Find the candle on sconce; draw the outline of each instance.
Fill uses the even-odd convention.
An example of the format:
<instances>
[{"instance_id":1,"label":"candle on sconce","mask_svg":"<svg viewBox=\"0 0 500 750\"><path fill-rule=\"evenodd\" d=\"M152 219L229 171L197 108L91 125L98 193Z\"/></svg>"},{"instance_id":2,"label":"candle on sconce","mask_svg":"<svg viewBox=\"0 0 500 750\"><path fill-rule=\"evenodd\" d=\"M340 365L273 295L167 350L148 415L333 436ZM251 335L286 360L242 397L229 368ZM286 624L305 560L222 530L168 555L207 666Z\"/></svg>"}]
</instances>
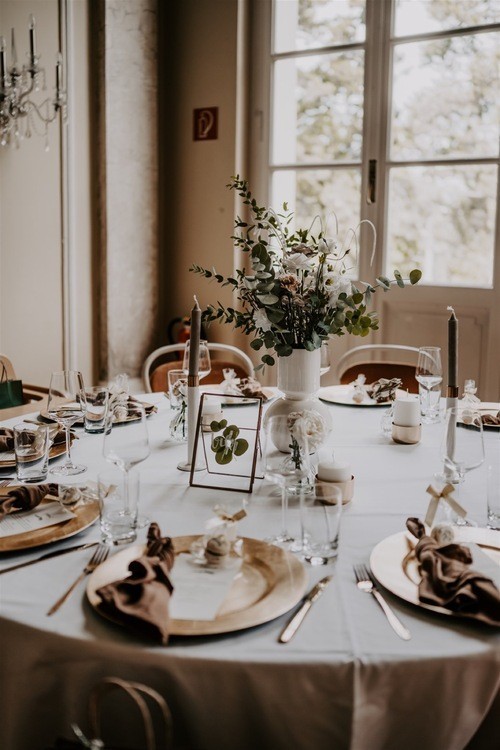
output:
<instances>
[{"instance_id":1,"label":"candle on sconce","mask_svg":"<svg viewBox=\"0 0 500 750\"><path fill-rule=\"evenodd\" d=\"M394 400L393 419L393 424L403 427L417 427L420 423L420 404L418 399L407 397Z\"/></svg>"},{"instance_id":2,"label":"candle on sconce","mask_svg":"<svg viewBox=\"0 0 500 750\"><path fill-rule=\"evenodd\" d=\"M6 44L5 39L2 35L0 38L0 80L2 91L5 87L6 79L6 61L5 50Z\"/></svg>"},{"instance_id":3,"label":"candle on sconce","mask_svg":"<svg viewBox=\"0 0 500 750\"><path fill-rule=\"evenodd\" d=\"M59 52L56 57L56 97L59 98L60 93L62 89L62 54Z\"/></svg>"},{"instance_id":4,"label":"candle on sconce","mask_svg":"<svg viewBox=\"0 0 500 750\"><path fill-rule=\"evenodd\" d=\"M194 377L198 378L199 366L199 352L201 323L201 310L195 295L194 297L195 304L191 312L191 320L189 346L189 354L188 377Z\"/></svg>"},{"instance_id":5,"label":"candle on sconce","mask_svg":"<svg viewBox=\"0 0 500 750\"><path fill-rule=\"evenodd\" d=\"M11 58L12 68L16 68L17 64L17 53L15 41L15 31L13 27L11 30Z\"/></svg>"},{"instance_id":6,"label":"candle on sconce","mask_svg":"<svg viewBox=\"0 0 500 750\"><path fill-rule=\"evenodd\" d=\"M448 383L447 398L458 398L458 322L453 307L448 306L447 310L452 311L448 323Z\"/></svg>"},{"instance_id":7,"label":"candle on sconce","mask_svg":"<svg viewBox=\"0 0 500 750\"><path fill-rule=\"evenodd\" d=\"M30 56L30 60L32 67L35 65L36 51L35 22L35 18L33 14L30 14L29 36Z\"/></svg>"}]
</instances>

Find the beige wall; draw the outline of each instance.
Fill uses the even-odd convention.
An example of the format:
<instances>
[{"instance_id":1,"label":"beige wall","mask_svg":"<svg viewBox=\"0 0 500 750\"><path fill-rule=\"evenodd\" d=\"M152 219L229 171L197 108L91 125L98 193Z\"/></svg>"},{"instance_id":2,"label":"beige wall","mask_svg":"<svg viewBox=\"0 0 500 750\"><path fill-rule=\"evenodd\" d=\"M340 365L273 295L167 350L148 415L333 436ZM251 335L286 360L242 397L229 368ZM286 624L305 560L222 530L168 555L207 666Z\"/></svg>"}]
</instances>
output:
<instances>
[{"instance_id":1,"label":"beige wall","mask_svg":"<svg viewBox=\"0 0 500 750\"><path fill-rule=\"evenodd\" d=\"M93 378L89 169L89 127L87 55L87 0L73 0L71 11L73 18L70 58L74 72L73 85L77 95L70 98L68 129L70 127L68 227L67 252L71 257L70 263L63 259L62 227L61 141L58 123L49 128L50 151L46 152L44 138L36 136L22 142L20 149L0 148L0 350L12 359L18 375L28 382L48 385L51 371L67 365L82 369L87 380ZM11 26L15 27L19 59L24 61L28 46L28 22L30 12L36 16L37 49L47 73L48 95L54 93L55 56L59 46L58 31L59 21L57 0L0 0L0 33L9 38ZM67 346L69 334L74 342L72 353ZM40 92L34 95L40 101Z\"/></svg>"},{"instance_id":2,"label":"beige wall","mask_svg":"<svg viewBox=\"0 0 500 750\"><path fill-rule=\"evenodd\" d=\"M168 15L164 7L160 20L160 46L162 50L160 83L161 168L162 190L160 197L161 242L163 289L163 332L171 318L189 313L193 303L193 294L197 294L201 307L220 299L230 305L230 292L187 272L192 262L216 268L225 275L233 272L233 249L230 237L233 232L234 194L225 187L235 171L236 131L237 25L238 0L185 0L169 4ZM219 140L193 142L193 108L219 107ZM215 323L210 330L210 339L234 344L234 332Z\"/></svg>"}]
</instances>

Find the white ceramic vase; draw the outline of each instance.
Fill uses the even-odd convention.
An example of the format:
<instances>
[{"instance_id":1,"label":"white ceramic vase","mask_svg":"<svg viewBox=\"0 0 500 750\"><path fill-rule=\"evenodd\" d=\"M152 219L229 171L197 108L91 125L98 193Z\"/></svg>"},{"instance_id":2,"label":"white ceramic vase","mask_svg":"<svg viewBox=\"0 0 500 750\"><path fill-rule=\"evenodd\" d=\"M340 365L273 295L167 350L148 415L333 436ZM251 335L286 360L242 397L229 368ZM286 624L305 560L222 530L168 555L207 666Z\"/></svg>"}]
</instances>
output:
<instances>
[{"instance_id":1,"label":"white ceramic vase","mask_svg":"<svg viewBox=\"0 0 500 750\"><path fill-rule=\"evenodd\" d=\"M317 396L320 386L320 372L321 350L317 349L312 351L301 349L294 349L289 357L277 357L277 383L279 390L283 392L283 396L271 403L267 409L264 419L265 424L271 416L286 415L292 412L308 410L317 412L323 417L328 433L332 427L332 420L329 407L320 401ZM279 450L288 453L289 449L289 434L287 433L282 436L273 435L273 441Z\"/></svg>"}]
</instances>

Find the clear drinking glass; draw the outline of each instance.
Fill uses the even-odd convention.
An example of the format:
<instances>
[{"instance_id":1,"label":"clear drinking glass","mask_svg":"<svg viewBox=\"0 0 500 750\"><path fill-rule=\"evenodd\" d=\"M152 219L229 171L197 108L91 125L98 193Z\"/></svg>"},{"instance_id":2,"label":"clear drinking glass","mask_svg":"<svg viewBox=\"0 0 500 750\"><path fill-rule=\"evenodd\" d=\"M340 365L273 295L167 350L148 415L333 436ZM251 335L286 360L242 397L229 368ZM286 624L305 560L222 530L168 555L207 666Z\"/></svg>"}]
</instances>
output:
<instances>
[{"instance_id":1,"label":"clear drinking glass","mask_svg":"<svg viewBox=\"0 0 500 750\"><path fill-rule=\"evenodd\" d=\"M37 425L25 423L14 425L13 433L14 437L14 448L16 463L16 475L18 481L27 483L44 481L47 477L48 471L48 454L50 443L48 425Z\"/></svg>"},{"instance_id":2,"label":"clear drinking glass","mask_svg":"<svg viewBox=\"0 0 500 750\"><path fill-rule=\"evenodd\" d=\"M282 507L281 526L281 532L268 540L271 542L282 546L291 547L297 540L288 532L288 507L291 491L295 490L295 494L301 494L310 474L310 460L307 436L303 436L297 440L291 433L288 416L284 415L276 415L269 418L265 426L262 443L264 470L264 475L267 480L279 486L281 490L281 503ZM283 439L285 435L291 447L291 453L281 452L275 445Z\"/></svg>"},{"instance_id":3,"label":"clear drinking glass","mask_svg":"<svg viewBox=\"0 0 500 750\"><path fill-rule=\"evenodd\" d=\"M110 432L104 435L103 454L106 459L117 466L124 473L124 482L123 489L125 510L130 510L128 503L129 476L131 468L146 459L150 455L150 450L145 410L141 404L129 403L127 421L122 424L114 424ZM142 517L137 520L137 525L141 527L147 525L149 519Z\"/></svg>"},{"instance_id":4,"label":"clear drinking glass","mask_svg":"<svg viewBox=\"0 0 500 750\"><path fill-rule=\"evenodd\" d=\"M47 410L48 416L65 429L66 441L66 459L64 463L51 469L52 473L56 475L69 476L84 472L87 468L84 464L77 465L73 464L71 456L71 442L70 429L75 422L83 420L85 407L84 383L81 372L73 370L65 370L52 372L49 389Z\"/></svg>"},{"instance_id":5,"label":"clear drinking glass","mask_svg":"<svg viewBox=\"0 0 500 750\"><path fill-rule=\"evenodd\" d=\"M326 374L330 371L331 366L330 355L329 349L328 342L324 342L321 347L320 368L320 377Z\"/></svg>"},{"instance_id":6,"label":"clear drinking glass","mask_svg":"<svg viewBox=\"0 0 500 750\"><path fill-rule=\"evenodd\" d=\"M342 509L342 491L333 483L328 483L328 500L316 493L315 488L309 493L304 494L301 499L302 556L304 560L314 566L327 564L337 557L338 550Z\"/></svg>"},{"instance_id":7,"label":"clear drinking glass","mask_svg":"<svg viewBox=\"0 0 500 750\"><path fill-rule=\"evenodd\" d=\"M199 356L198 373L200 380L207 376L211 370L211 361L207 341L205 340L200 340L199 347ZM183 362L183 371L186 376L188 374L189 364L190 340L187 340L185 348Z\"/></svg>"},{"instance_id":8,"label":"clear drinking glass","mask_svg":"<svg viewBox=\"0 0 500 750\"><path fill-rule=\"evenodd\" d=\"M167 375L168 381L168 390L170 405L172 409L180 409L182 401L186 401L187 391L187 380L184 370L179 369L169 370Z\"/></svg>"},{"instance_id":9,"label":"clear drinking glass","mask_svg":"<svg viewBox=\"0 0 500 750\"><path fill-rule=\"evenodd\" d=\"M93 387L86 387L83 392L85 404L84 421L85 431L89 433L101 433L105 432L106 421L109 401L109 389L103 386L95 386Z\"/></svg>"},{"instance_id":10,"label":"clear drinking glass","mask_svg":"<svg viewBox=\"0 0 500 750\"><path fill-rule=\"evenodd\" d=\"M111 469L98 474L98 490L101 532L104 542L115 545L125 544L135 541L137 534L138 519L139 481L139 473L134 471L125 473Z\"/></svg>"},{"instance_id":11,"label":"clear drinking glass","mask_svg":"<svg viewBox=\"0 0 500 750\"><path fill-rule=\"evenodd\" d=\"M441 352L440 347L421 347L419 350L416 371L416 379L419 384L419 390L421 410L422 422L429 424L440 421L440 403L442 375Z\"/></svg>"},{"instance_id":12,"label":"clear drinking glass","mask_svg":"<svg viewBox=\"0 0 500 750\"><path fill-rule=\"evenodd\" d=\"M470 412L470 422L463 424L463 410L459 408L447 409L444 436L441 449L441 455L444 461L444 475L448 481L458 486L464 482L465 476L468 472L479 467L485 461L485 453L483 435L483 426L479 412ZM454 519L456 524L465 523L460 519Z\"/></svg>"}]
</instances>

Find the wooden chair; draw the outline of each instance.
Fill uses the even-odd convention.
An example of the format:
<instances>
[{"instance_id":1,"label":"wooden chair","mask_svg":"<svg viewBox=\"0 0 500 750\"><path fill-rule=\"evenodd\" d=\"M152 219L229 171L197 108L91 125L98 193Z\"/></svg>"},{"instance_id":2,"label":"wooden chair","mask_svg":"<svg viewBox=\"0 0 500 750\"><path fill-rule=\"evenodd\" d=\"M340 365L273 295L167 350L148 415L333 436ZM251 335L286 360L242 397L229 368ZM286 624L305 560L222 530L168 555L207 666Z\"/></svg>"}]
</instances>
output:
<instances>
[{"instance_id":1,"label":"wooden chair","mask_svg":"<svg viewBox=\"0 0 500 750\"><path fill-rule=\"evenodd\" d=\"M143 368L143 379L145 392L168 392L168 383L167 374L170 370L182 368L182 359L184 351L184 344L173 344L160 347L151 353L145 361ZM208 343L209 354L220 352L231 356L236 362L223 359L216 359L211 356L211 372L202 380L202 384L219 384L224 380L223 369L230 368L235 370L237 377L246 377L254 375L254 366L249 356L238 348L230 345L215 343ZM174 361L161 362L162 358L172 354L180 354Z\"/></svg>"},{"instance_id":2,"label":"wooden chair","mask_svg":"<svg viewBox=\"0 0 500 750\"><path fill-rule=\"evenodd\" d=\"M339 383L344 384L352 383L359 374L365 374L367 384L382 378L400 378L402 382L402 388L412 393L418 393L418 384L415 379L416 361L419 349L411 346L386 344L374 344L355 347L344 354L339 360L336 367L336 375ZM397 353L401 355L405 352L411 352L415 360L415 364L399 361L378 359L374 360L370 358L370 354L375 352L379 353L390 352L391 356ZM356 364L351 362L357 358Z\"/></svg>"}]
</instances>

